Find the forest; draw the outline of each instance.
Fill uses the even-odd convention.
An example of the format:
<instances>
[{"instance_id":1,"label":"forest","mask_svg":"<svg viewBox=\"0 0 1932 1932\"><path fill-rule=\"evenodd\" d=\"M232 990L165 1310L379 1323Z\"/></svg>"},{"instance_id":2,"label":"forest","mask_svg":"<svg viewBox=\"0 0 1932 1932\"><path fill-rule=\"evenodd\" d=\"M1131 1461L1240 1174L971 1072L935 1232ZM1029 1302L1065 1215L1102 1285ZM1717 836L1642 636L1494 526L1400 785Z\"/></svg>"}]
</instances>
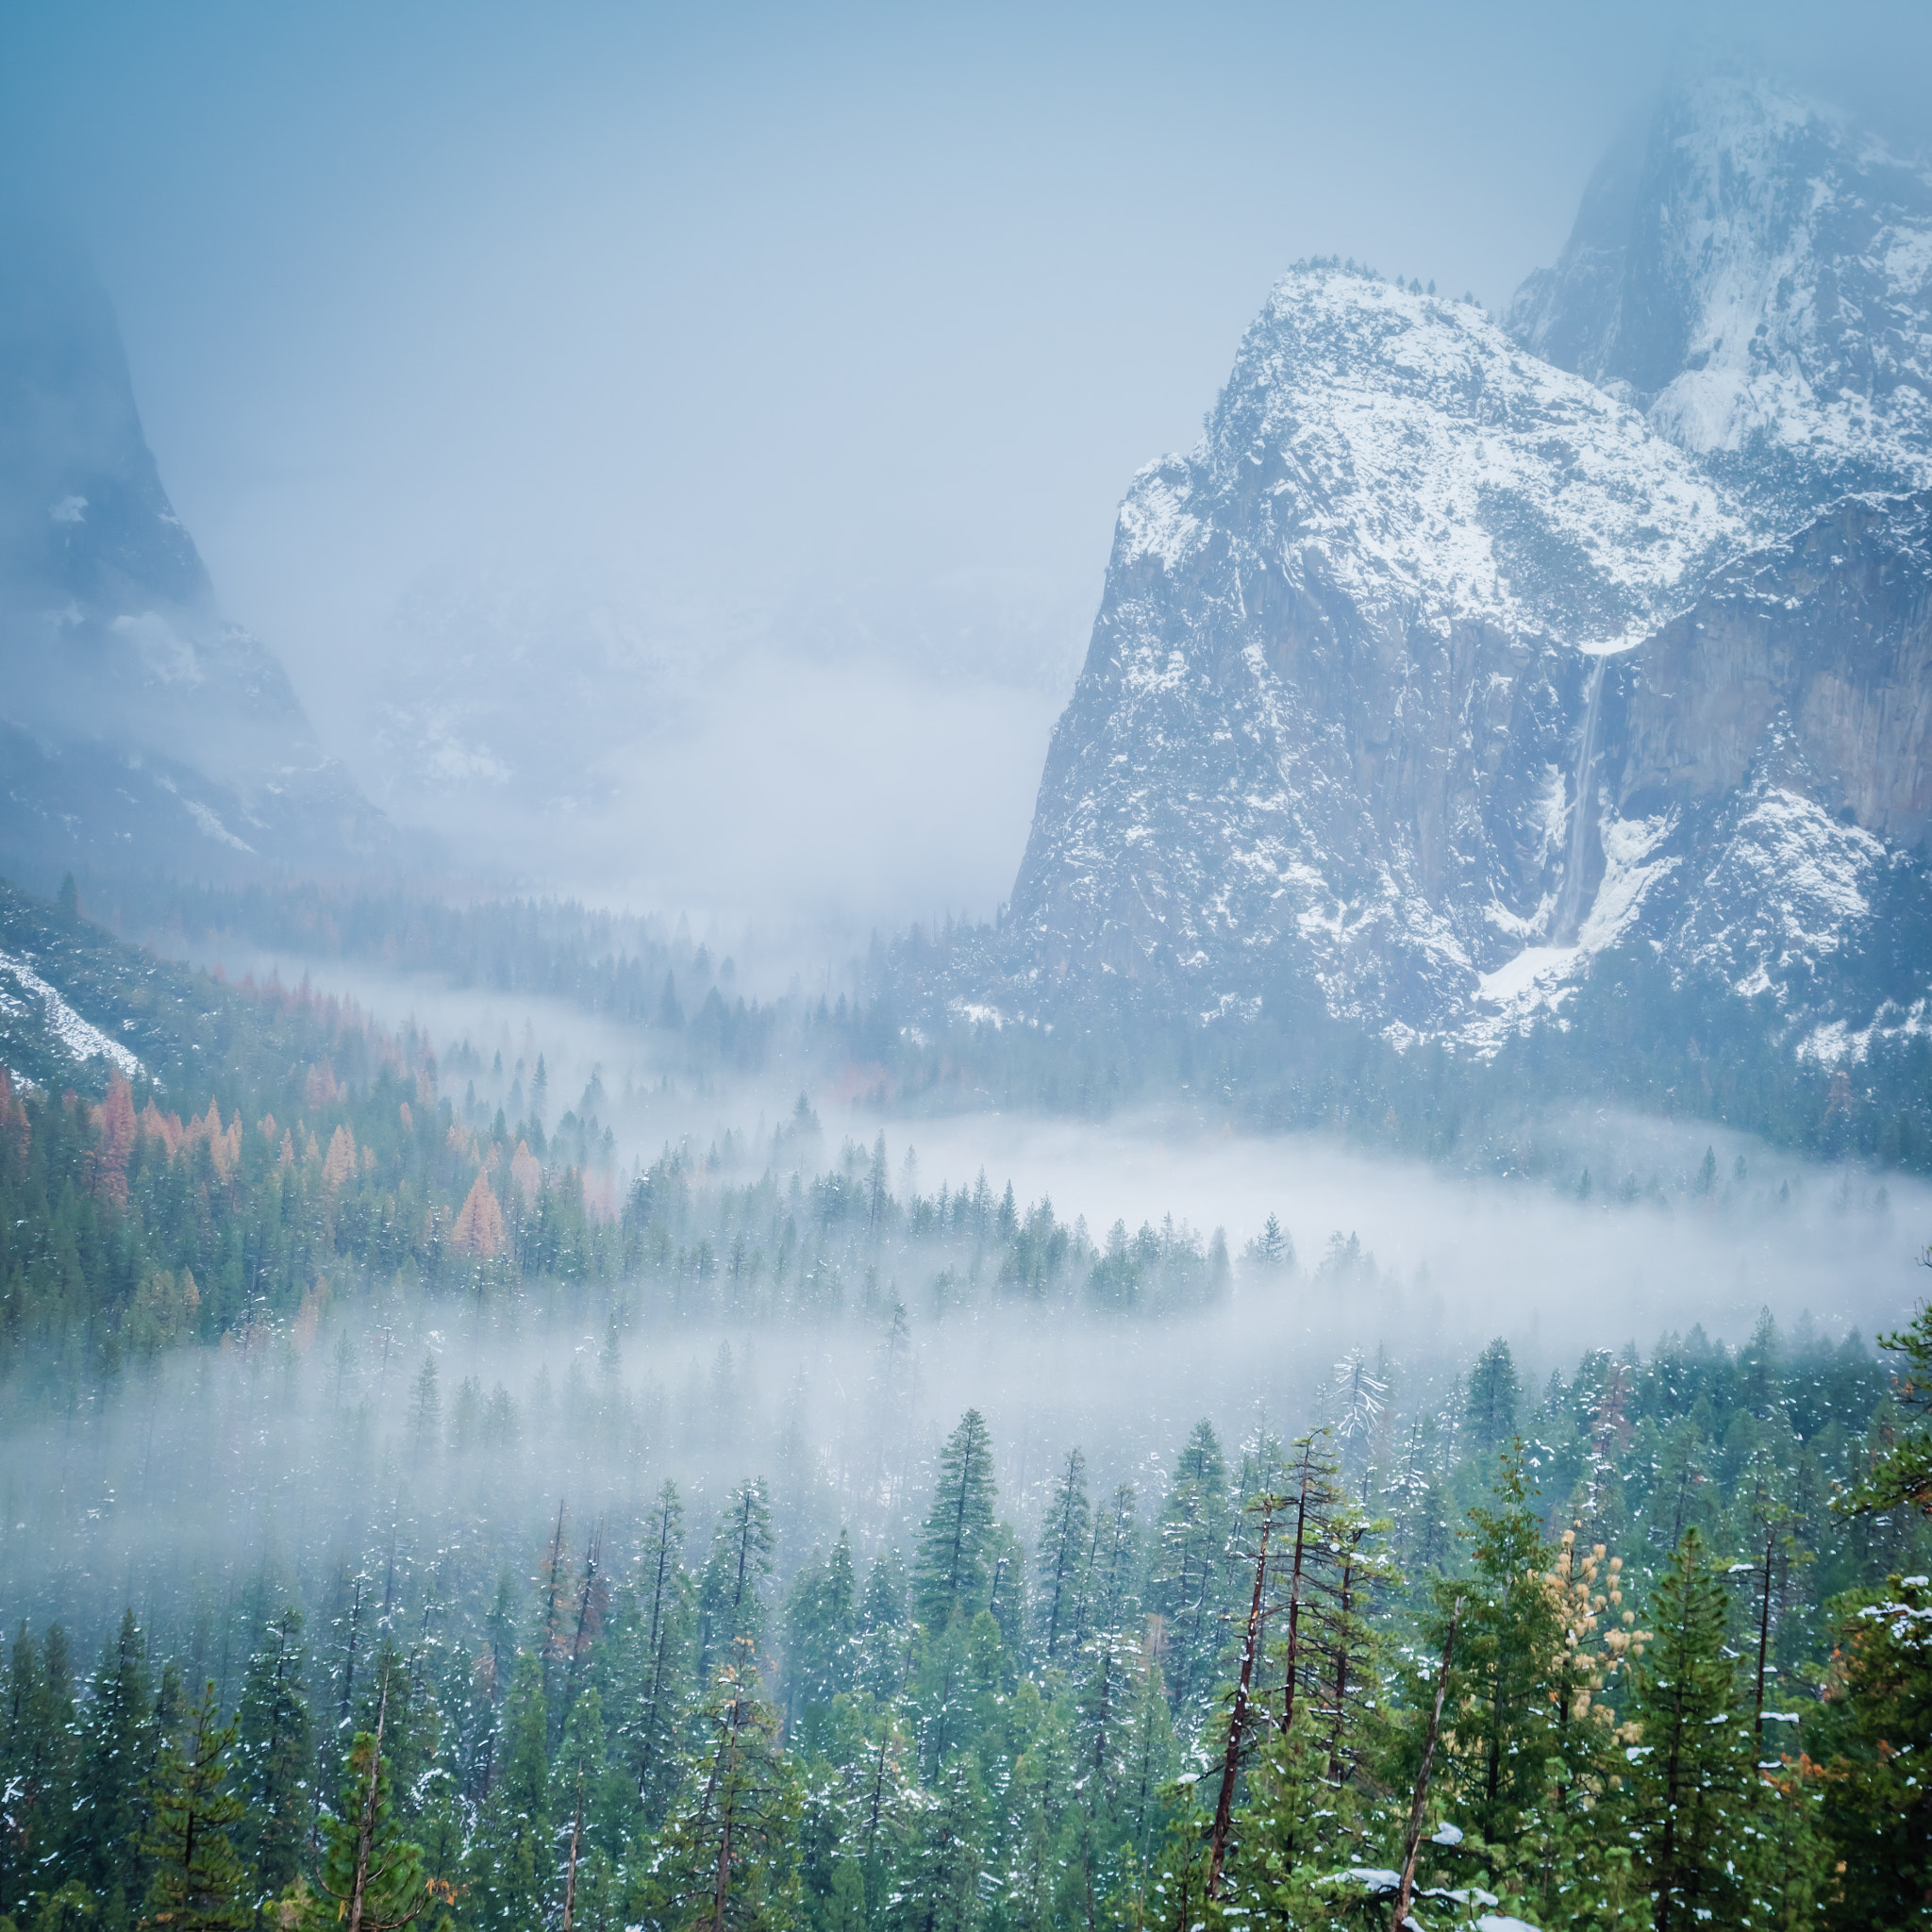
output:
<instances>
[{"instance_id":1,"label":"forest","mask_svg":"<svg viewBox=\"0 0 1932 1932\"><path fill-rule=\"evenodd\" d=\"M556 1116L544 1053L388 1030L341 995L183 973L44 907L36 913L125 1008L145 1071L0 1088L0 1401L7 1647L0 1720L0 1917L21 1932L92 1926L857 1927L1460 1925L1906 1925L1932 1911L1923 1742L1932 1732L1932 1312L1877 1339L1764 1316L1728 1345L1694 1327L1532 1376L1503 1338L1465 1354L1391 1330L1379 1349L1329 1347L1325 1305L1404 1306L1353 1238L1303 1256L1276 1219L1236 1241L1162 1217L1095 1231L979 1174L933 1186L877 1132L831 1137L804 1093L751 1137L681 1138L628 1170L614 1155L600 1074ZM1607 1214L1688 1212L1749 1185L1707 1157L1691 1174L1607 1201Z\"/></svg>"}]
</instances>

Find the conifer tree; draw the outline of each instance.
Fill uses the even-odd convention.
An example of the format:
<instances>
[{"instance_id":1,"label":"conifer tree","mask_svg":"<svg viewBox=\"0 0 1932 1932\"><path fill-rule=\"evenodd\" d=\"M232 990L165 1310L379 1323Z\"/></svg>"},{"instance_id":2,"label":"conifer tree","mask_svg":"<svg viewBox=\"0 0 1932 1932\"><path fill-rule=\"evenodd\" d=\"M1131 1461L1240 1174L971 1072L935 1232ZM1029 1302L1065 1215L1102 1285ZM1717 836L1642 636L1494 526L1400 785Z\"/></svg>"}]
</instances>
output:
<instances>
[{"instance_id":1,"label":"conifer tree","mask_svg":"<svg viewBox=\"0 0 1932 1932\"><path fill-rule=\"evenodd\" d=\"M985 1795L977 1767L969 1752L956 1752L938 1773L927 1807L915 1825L905 1849L889 1910L889 1924L898 1932L973 1932L983 1917L980 1891Z\"/></svg>"},{"instance_id":2,"label":"conifer tree","mask_svg":"<svg viewBox=\"0 0 1932 1932\"><path fill-rule=\"evenodd\" d=\"M378 1692L375 1730L355 1734L337 1812L324 1823L324 1860L316 1890L308 1898L308 1924L317 1932L339 1925L342 1932L398 1932L432 1907L437 1896L424 1874L422 1848L403 1838L392 1816L390 1774L383 1749L388 1714L388 1681L386 1674Z\"/></svg>"},{"instance_id":3,"label":"conifer tree","mask_svg":"<svg viewBox=\"0 0 1932 1932\"><path fill-rule=\"evenodd\" d=\"M651 1851L631 1907L653 1932L702 1926L712 1932L779 1932L792 1924L799 1899L797 1830L801 1799L794 1773L777 1746L778 1715L759 1695L750 1639L739 1639L731 1660L720 1668L705 1709L702 1740L687 1759L678 1806Z\"/></svg>"},{"instance_id":4,"label":"conifer tree","mask_svg":"<svg viewBox=\"0 0 1932 1932\"><path fill-rule=\"evenodd\" d=\"M995 1491L991 1441L986 1422L977 1409L968 1409L941 1451L939 1478L932 1507L922 1526L914 1573L915 1614L930 1632L940 1633L958 1613L970 1616L988 1602L990 1581L987 1559L994 1527Z\"/></svg>"},{"instance_id":5,"label":"conifer tree","mask_svg":"<svg viewBox=\"0 0 1932 1932\"><path fill-rule=\"evenodd\" d=\"M1892 1578L1860 1602L1857 1593L1837 1604L1836 1649L1822 1700L1807 1724L1806 1784L1815 1794L1822 1830L1830 1847L1829 1870L1820 1890L1821 1921L1834 1932L1922 1923L1932 1897L1932 1781L1924 1771L1925 1740L1932 1738L1932 1589L1924 1577Z\"/></svg>"},{"instance_id":6,"label":"conifer tree","mask_svg":"<svg viewBox=\"0 0 1932 1932\"><path fill-rule=\"evenodd\" d=\"M1036 1640L1041 1656L1049 1662L1056 1661L1061 1641L1071 1634L1075 1622L1075 1608L1084 1591L1092 1516L1086 1490L1084 1456L1076 1446L1069 1455L1043 1522L1037 1550L1038 1571Z\"/></svg>"},{"instance_id":7,"label":"conifer tree","mask_svg":"<svg viewBox=\"0 0 1932 1932\"><path fill-rule=\"evenodd\" d=\"M491 1789L482 1807L467 1863L467 1919L484 1932L522 1932L543 1922L551 1909L555 1878L551 1859L553 1825L546 1744L547 1720L540 1658L527 1653L518 1657L504 1711Z\"/></svg>"},{"instance_id":8,"label":"conifer tree","mask_svg":"<svg viewBox=\"0 0 1932 1932\"><path fill-rule=\"evenodd\" d=\"M685 1696L691 1613L690 1586L682 1566L682 1508L675 1484L664 1481L647 1530L638 1619L633 1708L622 1727L638 1799L647 1824L656 1825L664 1814L676 1777L678 1721Z\"/></svg>"},{"instance_id":9,"label":"conifer tree","mask_svg":"<svg viewBox=\"0 0 1932 1932\"><path fill-rule=\"evenodd\" d=\"M1736 1662L1724 1644L1729 1599L1695 1526L1688 1530L1654 1591L1648 1617L1653 1639L1636 1669L1631 1715L1642 1741L1632 1749L1628 1783L1630 1828L1652 1900L1655 1932L1687 1932L1703 1923L1738 1924L1751 1911L1756 1871L1749 1854L1764 1789L1757 1770L1752 1724L1740 1700Z\"/></svg>"},{"instance_id":10,"label":"conifer tree","mask_svg":"<svg viewBox=\"0 0 1932 1932\"><path fill-rule=\"evenodd\" d=\"M1546 1581L1552 1554L1531 1504L1521 1444L1506 1449L1493 1481L1491 1502L1470 1510L1474 1538L1470 1577L1436 1583L1434 1608L1424 1621L1427 1649L1440 1649L1457 1598L1464 1600L1450 1672L1442 1758L1437 1781L1494 1879L1514 1869L1520 1840L1538 1821L1557 1744L1549 1679L1563 1642L1559 1606Z\"/></svg>"},{"instance_id":11,"label":"conifer tree","mask_svg":"<svg viewBox=\"0 0 1932 1932\"><path fill-rule=\"evenodd\" d=\"M187 1713L185 1738L163 1746L155 1784L152 1824L142 1849L154 1866L142 1923L175 1932L247 1932L254 1920L248 1879L226 1829L243 1817L244 1805L226 1789L237 1727L219 1725L216 1686L210 1679L200 1703Z\"/></svg>"},{"instance_id":12,"label":"conifer tree","mask_svg":"<svg viewBox=\"0 0 1932 1932\"><path fill-rule=\"evenodd\" d=\"M1220 1613L1224 1556L1230 1527L1225 1463L1219 1439L1208 1421L1198 1423L1177 1458L1173 1484L1162 1508L1150 1578L1151 1606L1164 1617L1167 1640L1167 1674L1179 1722L1191 1731L1195 1711L1211 1688L1221 1643Z\"/></svg>"},{"instance_id":13,"label":"conifer tree","mask_svg":"<svg viewBox=\"0 0 1932 1932\"><path fill-rule=\"evenodd\" d=\"M699 1585L697 1670L701 1684L724 1661L737 1656L740 1643L749 1645L746 1655L754 1656L764 1636L764 1587L772 1572L774 1542L768 1492L763 1478L741 1481L730 1492L714 1529L711 1547Z\"/></svg>"},{"instance_id":14,"label":"conifer tree","mask_svg":"<svg viewBox=\"0 0 1932 1932\"><path fill-rule=\"evenodd\" d=\"M23 1621L10 1653L4 1714L0 1714L0 1779L8 1792L8 1828L0 1834L0 1911L11 1913L42 1887L42 1874L57 1869L63 1854L74 1805L74 1702L69 1681L65 1638L59 1624L50 1624L42 1641L36 1643Z\"/></svg>"},{"instance_id":15,"label":"conifer tree","mask_svg":"<svg viewBox=\"0 0 1932 1932\"><path fill-rule=\"evenodd\" d=\"M1465 1392L1465 1425L1470 1445L1479 1453L1488 1453L1507 1443L1517 1434L1520 1385L1508 1342L1498 1337L1484 1349L1469 1375Z\"/></svg>"},{"instance_id":16,"label":"conifer tree","mask_svg":"<svg viewBox=\"0 0 1932 1932\"><path fill-rule=\"evenodd\" d=\"M798 1574L787 1608L787 1706L805 1724L805 1748L809 1751L838 1692L848 1687L852 1674L852 1646L858 1624L857 1579L848 1533L842 1529L828 1557L815 1559Z\"/></svg>"},{"instance_id":17,"label":"conifer tree","mask_svg":"<svg viewBox=\"0 0 1932 1932\"><path fill-rule=\"evenodd\" d=\"M266 1626L263 1645L250 1660L238 1714L242 1785L248 1809L242 1839L261 1896L276 1895L296 1878L310 1812L311 1722L302 1681L305 1665L301 1610L290 1604Z\"/></svg>"},{"instance_id":18,"label":"conifer tree","mask_svg":"<svg viewBox=\"0 0 1932 1932\"><path fill-rule=\"evenodd\" d=\"M142 1898L146 1884L140 1845L144 1827L144 1791L153 1760L154 1690L148 1674L145 1642L130 1609L125 1612L117 1636L105 1649L84 1721L75 1823L86 1848L84 1867L88 1887L116 1918L125 1918Z\"/></svg>"}]
</instances>

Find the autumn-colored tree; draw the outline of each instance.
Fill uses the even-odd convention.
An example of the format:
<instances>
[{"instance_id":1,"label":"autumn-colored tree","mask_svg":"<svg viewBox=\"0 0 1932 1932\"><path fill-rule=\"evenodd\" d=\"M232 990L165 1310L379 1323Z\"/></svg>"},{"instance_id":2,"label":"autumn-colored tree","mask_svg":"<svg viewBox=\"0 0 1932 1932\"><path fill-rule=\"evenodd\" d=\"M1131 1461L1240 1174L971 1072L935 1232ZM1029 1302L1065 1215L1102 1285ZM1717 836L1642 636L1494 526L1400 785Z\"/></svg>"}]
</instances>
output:
<instances>
[{"instance_id":1,"label":"autumn-colored tree","mask_svg":"<svg viewBox=\"0 0 1932 1932\"><path fill-rule=\"evenodd\" d=\"M501 1253L506 1236L502 1210L485 1174L479 1172L452 1229L451 1245L458 1252L488 1260Z\"/></svg>"}]
</instances>

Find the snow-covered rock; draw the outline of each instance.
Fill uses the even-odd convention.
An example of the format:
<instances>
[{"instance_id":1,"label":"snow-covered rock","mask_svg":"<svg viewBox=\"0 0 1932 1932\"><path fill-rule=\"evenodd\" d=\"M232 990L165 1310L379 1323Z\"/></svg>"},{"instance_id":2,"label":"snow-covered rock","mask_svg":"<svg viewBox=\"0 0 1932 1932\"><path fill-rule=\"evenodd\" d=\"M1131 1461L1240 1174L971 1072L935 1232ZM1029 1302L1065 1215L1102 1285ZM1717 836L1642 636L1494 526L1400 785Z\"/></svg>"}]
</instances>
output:
<instances>
[{"instance_id":1,"label":"snow-covered rock","mask_svg":"<svg viewBox=\"0 0 1932 1932\"><path fill-rule=\"evenodd\" d=\"M1925 1009L1932 901L1922 854L1932 816L1932 175L1769 85L1717 79L1671 96L1648 132L1598 174L1562 262L1525 286L1504 329L1478 310L1329 262L1292 271L1246 336L1198 447L1143 470L1124 501L1088 661L1053 741L1005 936L1008 1003L1098 995L1204 1019L1314 1008L1379 1027L1452 1032L1479 1046L1561 1008L1592 956L1647 941L1673 969L1760 999L1786 1028L1858 1027Z\"/></svg>"},{"instance_id":2,"label":"snow-covered rock","mask_svg":"<svg viewBox=\"0 0 1932 1932\"><path fill-rule=\"evenodd\" d=\"M1462 1008L1490 973L1534 941L1573 941L1581 908L1566 904L1577 770L1588 761L1589 697L1607 658L1645 638L1721 559L1749 544L1756 526L1629 406L1522 351L1483 311L1325 262L1291 272L1247 335L1198 448L1143 470L1123 507L1091 654L1053 743L1012 908L1030 970L1048 985L1102 974L1165 989L1208 1014L1311 991L1334 1014L1429 1026Z\"/></svg>"},{"instance_id":3,"label":"snow-covered rock","mask_svg":"<svg viewBox=\"0 0 1932 1932\"><path fill-rule=\"evenodd\" d=\"M1918 490L1932 482L1932 172L1827 108L1765 79L1715 75L1672 92L1650 122L1617 146L1591 182L1573 234L1556 267L1532 275L1510 306L1508 326L1524 347L1635 402L1661 433L1696 457L1740 495L1788 522L1846 491Z\"/></svg>"}]
</instances>

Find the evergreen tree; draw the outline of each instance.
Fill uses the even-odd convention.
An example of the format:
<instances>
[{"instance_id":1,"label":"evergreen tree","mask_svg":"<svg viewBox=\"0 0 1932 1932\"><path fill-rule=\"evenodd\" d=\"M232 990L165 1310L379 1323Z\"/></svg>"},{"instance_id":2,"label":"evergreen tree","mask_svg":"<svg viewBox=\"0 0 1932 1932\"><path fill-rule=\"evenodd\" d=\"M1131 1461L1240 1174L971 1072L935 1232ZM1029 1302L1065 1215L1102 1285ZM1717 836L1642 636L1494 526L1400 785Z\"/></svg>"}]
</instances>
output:
<instances>
[{"instance_id":1,"label":"evergreen tree","mask_svg":"<svg viewBox=\"0 0 1932 1932\"><path fill-rule=\"evenodd\" d=\"M1741 1924L1753 1909L1757 1860L1750 1857L1763 1806L1752 1726L1740 1701L1736 1662L1724 1644L1729 1598L1695 1527L1688 1530L1654 1591L1648 1618L1653 1634L1646 1655L1636 1665L1631 1715L1642 1741L1632 1749L1627 1799L1631 1833L1651 1897L1656 1932L1686 1932L1703 1923Z\"/></svg>"},{"instance_id":2,"label":"evergreen tree","mask_svg":"<svg viewBox=\"0 0 1932 1932\"><path fill-rule=\"evenodd\" d=\"M1891 1437L1860 1482L1848 1493L1842 1506L1855 1511L1873 1512L1903 1507L1932 1518L1932 1300L1922 1304L1911 1325L1901 1331L1879 1336L1879 1345L1902 1357L1902 1365L1894 1379L1893 1396L1902 1410L1917 1419L1912 1425ZM1923 1259L1932 1266L1932 1248Z\"/></svg>"},{"instance_id":3,"label":"evergreen tree","mask_svg":"<svg viewBox=\"0 0 1932 1932\"><path fill-rule=\"evenodd\" d=\"M0 1788L7 1791L7 1827L0 1834L0 1913L22 1909L62 1860L74 1813L74 1707L64 1634L59 1624L50 1624L43 1641L37 1644L23 1621L10 1654L4 1715L0 1715Z\"/></svg>"},{"instance_id":4,"label":"evergreen tree","mask_svg":"<svg viewBox=\"0 0 1932 1932\"><path fill-rule=\"evenodd\" d=\"M1071 1635L1076 1621L1076 1607L1084 1592L1091 1530L1091 1513L1086 1488L1084 1457L1077 1447L1071 1451L1044 1518L1037 1549L1038 1571L1036 1637L1041 1655L1050 1663L1057 1659L1060 1643Z\"/></svg>"},{"instance_id":5,"label":"evergreen tree","mask_svg":"<svg viewBox=\"0 0 1932 1932\"><path fill-rule=\"evenodd\" d=\"M955 1753L939 1774L927 1806L909 1837L898 1869L888 1918L895 1932L973 1932L983 1916L980 1890L985 1795L977 1766L969 1753Z\"/></svg>"},{"instance_id":6,"label":"evergreen tree","mask_svg":"<svg viewBox=\"0 0 1932 1932\"><path fill-rule=\"evenodd\" d=\"M852 1648L858 1626L857 1580L848 1534L842 1529L827 1558L815 1557L794 1582L787 1610L787 1706L804 1722L804 1747L810 1752L837 1692L850 1687L853 1664Z\"/></svg>"},{"instance_id":7,"label":"evergreen tree","mask_svg":"<svg viewBox=\"0 0 1932 1932\"><path fill-rule=\"evenodd\" d=\"M914 1574L915 1615L930 1631L940 1633L958 1613L970 1617L989 1601L988 1556L994 1530L995 1491L991 1440L985 1421L977 1409L968 1409L940 1452L940 1474L932 1507L921 1528Z\"/></svg>"},{"instance_id":8,"label":"evergreen tree","mask_svg":"<svg viewBox=\"0 0 1932 1932\"><path fill-rule=\"evenodd\" d=\"M1923 1925L1932 1914L1932 1784L1923 1762L1932 1732L1932 1590L1924 1577L1893 1578L1865 1601L1846 1600L1838 1606L1836 1648L1824 1695L1807 1724L1808 1786L1816 1794L1822 1830L1831 1849L1829 1874L1821 1889L1821 1918L1833 1932Z\"/></svg>"},{"instance_id":9,"label":"evergreen tree","mask_svg":"<svg viewBox=\"0 0 1932 1932\"><path fill-rule=\"evenodd\" d=\"M226 1790L237 1727L219 1725L216 1686L210 1679L200 1703L187 1713L185 1738L163 1746L153 1796L153 1821L142 1849L153 1867L143 1923L168 1927L168 1932L246 1932L254 1921L248 1878L226 1830L243 1816L243 1804Z\"/></svg>"},{"instance_id":10,"label":"evergreen tree","mask_svg":"<svg viewBox=\"0 0 1932 1932\"><path fill-rule=\"evenodd\" d=\"M1191 1730L1194 1714L1210 1690L1221 1646L1221 1613L1225 1551L1231 1527L1225 1462L1218 1437L1205 1419L1195 1426L1177 1459L1173 1483L1162 1508L1150 1579L1150 1603L1164 1618L1167 1640L1167 1674L1179 1723Z\"/></svg>"},{"instance_id":11,"label":"evergreen tree","mask_svg":"<svg viewBox=\"0 0 1932 1932\"><path fill-rule=\"evenodd\" d=\"M631 1903L640 1922L654 1932L703 1926L713 1932L776 1932L792 1924L799 1903L797 1832L801 1799L795 1776L777 1745L777 1713L760 1698L749 1639L739 1639L733 1658L720 1669L704 1714L704 1737L686 1763L679 1804L653 1849Z\"/></svg>"},{"instance_id":12,"label":"evergreen tree","mask_svg":"<svg viewBox=\"0 0 1932 1932\"><path fill-rule=\"evenodd\" d=\"M1495 1883L1514 1875L1524 1851L1523 1840L1539 1822L1557 1741L1553 1718L1550 1675L1563 1644L1560 1606L1546 1581L1553 1556L1531 1501L1520 1443L1506 1451L1495 1475L1491 1502L1470 1510L1474 1538L1470 1577L1436 1583L1434 1607L1424 1621L1425 1652L1441 1648L1456 1599L1464 1599L1448 1680L1448 1711L1438 1784Z\"/></svg>"},{"instance_id":13,"label":"evergreen tree","mask_svg":"<svg viewBox=\"0 0 1932 1932\"><path fill-rule=\"evenodd\" d=\"M291 1604L266 1625L264 1645L250 1659L238 1715L241 1746L241 1782L248 1809L241 1837L261 1896L279 1894L296 1877L310 1812L311 1723L303 1686L302 1612Z\"/></svg>"},{"instance_id":14,"label":"evergreen tree","mask_svg":"<svg viewBox=\"0 0 1932 1932\"><path fill-rule=\"evenodd\" d=\"M125 1611L117 1637L106 1647L83 1723L75 1827L85 1847L84 1874L88 1887L114 1921L125 1923L144 1893L146 1875L140 1846L145 1826L145 1789L153 1768L154 1690L148 1674L145 1642L131 1610Z\"/></svg>"},{"instance_id":15,"label":"evergreen tree","mask_svg":"<svg viewBox=\"0 0 1932 1932\"><path fill-rule=\"evenodd\" d=\"M1465 1427L1470 1446L1481 1454L1492 1451L1510 1441L1518 1433L1520 1388L1511 1352L1507 1341L1498 1337L1484 1349L1467 1378L1464 1406Z\"/></svg>"},{"instance_id":16,"label":"evergreen tree","mask_svg":"<svg viewBox=\"0 0 1932 1932\"><path fill-rule=\"evenodd\" d=\"M466 1866L469 1923L486 1932L525 1932L547 1920L555 1889L551 1856L553 1841L549 1772L546 1751L547 1717L541 1659L527 1653L517 1659L503 1715L495 1777L480 1813Z\"/></svg>"},{"instance_id":17,"label":"evergreen tree","mask_svg":"<svg viewBox=\"0 0 1932 1932\"><path fill-rule=\"evenodd\" d=\"M682 1508L675 1484L665 1480L648 1526L636 1632L631 1714L622 1726L638 1799L647 1824L657 1825L668 1807L677 1774L677 1729L687 1690L691 1609L690 1582L682 1567Z\"/></svg>"},{"instance_id":18,"label":"evergreen tree","mask_svg":"<svg viewBox=\"0 0 1932 1932\"><path fill-rule=\"evenodd\" d=\"M754 1657L764 1635L765 1609L764 1586L772 1572L774 1544L769 1498L763 1478L743 1480L730 1491L713 1532L711 1548L699 1586L697 1670L701 1686L724 1662L739 1655L740 1644L750 1646L744 1654Z\"/></svg>"},{"instance_id":19,"label":"evergreen tree","mask_svg":"<svg viewBox=\"0 0 1932 1932\"><path fill-rule=\"evenodd\" d=\"M389 1701L386 1677L378 1696L375 1729L354 1736L337 1813L324 1823L324 1861L317 1890L308 1899L308 1920L314 1932L340 1926L342 1932L396 1932L432 1907L437 1895L424 1875L422 1848L403 1838L392 1816L389 1768L382 1753Z\"/></svg>"}]
</instances>

